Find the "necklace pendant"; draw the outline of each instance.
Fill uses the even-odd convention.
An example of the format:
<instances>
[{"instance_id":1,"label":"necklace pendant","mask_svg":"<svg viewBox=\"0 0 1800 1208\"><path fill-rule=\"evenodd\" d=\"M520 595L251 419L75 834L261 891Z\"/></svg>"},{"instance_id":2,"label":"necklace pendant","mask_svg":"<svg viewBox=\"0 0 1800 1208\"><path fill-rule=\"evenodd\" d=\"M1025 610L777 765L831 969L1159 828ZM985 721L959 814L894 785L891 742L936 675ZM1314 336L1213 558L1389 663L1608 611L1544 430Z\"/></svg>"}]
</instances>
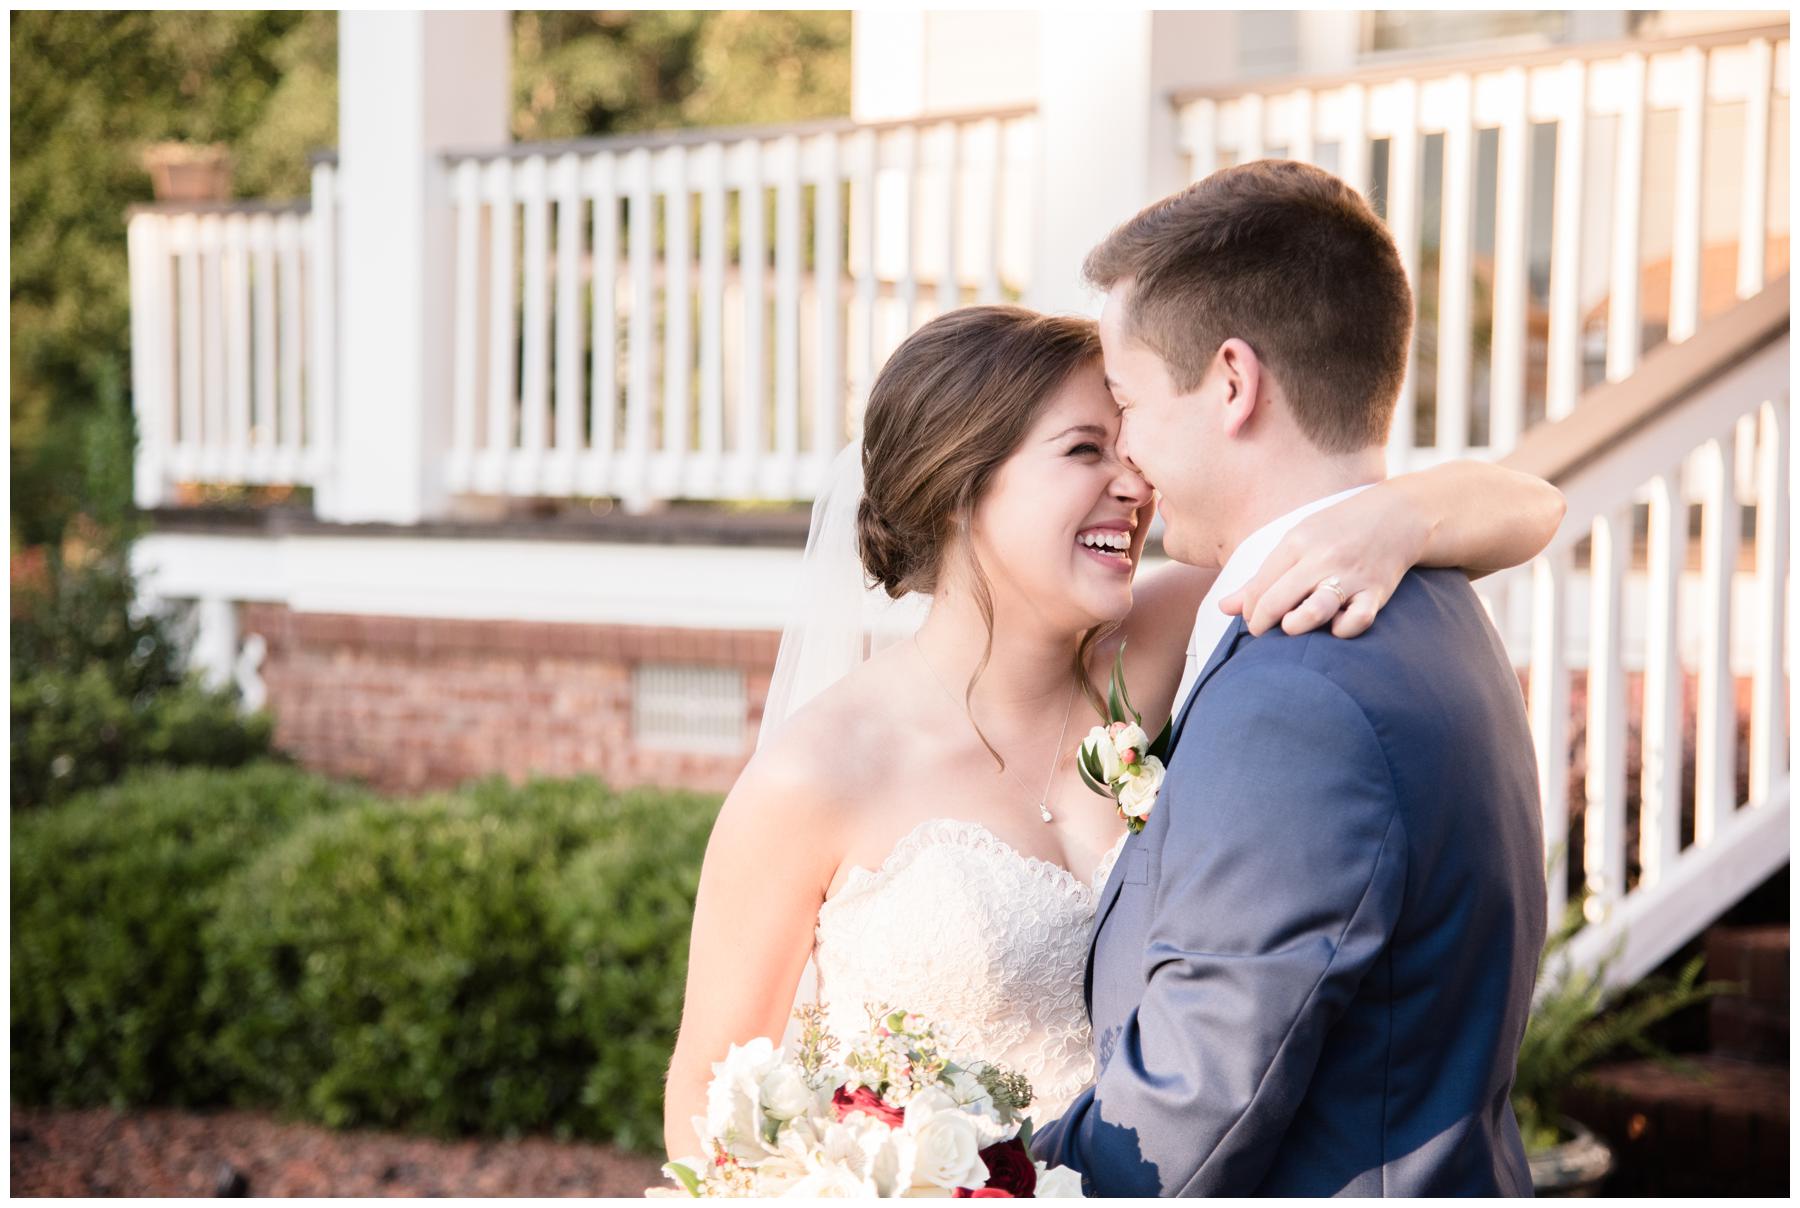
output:
<instances>
[{"instance_id":1,"label":"necklace pendant","mask_svg":"<svg viewBox=\"0 0 1800 1208\"><path fill-rule=\"evenodd\" d=\"M1053 818L1051 813L1044 802L1040 801L1040 813L1042 821L1046 823L1052 822Z\"/></svg>"}]
</instances>

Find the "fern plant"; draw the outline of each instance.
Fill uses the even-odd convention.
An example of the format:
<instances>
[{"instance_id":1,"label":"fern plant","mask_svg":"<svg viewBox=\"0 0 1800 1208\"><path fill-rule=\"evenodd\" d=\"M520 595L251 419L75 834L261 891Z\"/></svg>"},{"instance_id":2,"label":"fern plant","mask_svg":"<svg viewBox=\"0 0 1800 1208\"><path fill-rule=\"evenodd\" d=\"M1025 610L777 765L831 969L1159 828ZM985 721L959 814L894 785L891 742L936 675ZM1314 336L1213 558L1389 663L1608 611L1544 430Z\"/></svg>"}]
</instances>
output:
<instances>
[{"instance_id":1,"label":"fern plant","mask_svg":"<svg viewBox=\"0 0 1800 1208\"><path fill-rule=\"evenodd\" d=\"M1735 982L1699 982L1705 957L1696 955L1674 978L1649 978L1623 989L1608 988L1605 974L1618 953L1617 948L1589 971L1576 970L1568 960L1557 961L1584 923L1585 898L1571 902L1560 924L1548 938L1537 968L1540 992L1530 1015L1518 1057L1512 1101L1527 1151L1537 1152L1567 1139L1561 1107L1563 1096L1598 1062L1626 1050L1676 1066L1676 1059L1651 1040L1648 1032L1656 1024L1689 1007L1719 995L1742 991Z\"/></svg>"}]
</instances>

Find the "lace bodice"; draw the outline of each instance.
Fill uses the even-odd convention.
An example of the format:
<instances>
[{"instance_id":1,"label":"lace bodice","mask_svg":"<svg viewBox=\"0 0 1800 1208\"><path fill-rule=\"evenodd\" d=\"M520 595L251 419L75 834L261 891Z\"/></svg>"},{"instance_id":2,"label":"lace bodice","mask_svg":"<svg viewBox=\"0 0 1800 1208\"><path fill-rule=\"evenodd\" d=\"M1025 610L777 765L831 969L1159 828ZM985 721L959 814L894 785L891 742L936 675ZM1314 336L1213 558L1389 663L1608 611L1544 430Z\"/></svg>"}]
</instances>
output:
<instances>
[{"instance_id":1,"label":"lace bodice","mask_svg":"<svg viewBox=\"0 0 1800 1208\"><path fill-rule=\"evenodd\" d=\"M866 1004L879 1003L920 1013L936 1024L953 1055L982 1058L1026 1075L1036 1092L1030 1115L1040 1124L1053 1120L1094 1075L1083 982L1096 899L1125 840L1122 835L1086 884L1056 863L1024 855L978 822L932 818L902 837L877 871L854 867L843 885L821 907L814 939L819 998L831 1030L840 1035L858 1035L867 1025Z\"/></svg>"}]
</instances>

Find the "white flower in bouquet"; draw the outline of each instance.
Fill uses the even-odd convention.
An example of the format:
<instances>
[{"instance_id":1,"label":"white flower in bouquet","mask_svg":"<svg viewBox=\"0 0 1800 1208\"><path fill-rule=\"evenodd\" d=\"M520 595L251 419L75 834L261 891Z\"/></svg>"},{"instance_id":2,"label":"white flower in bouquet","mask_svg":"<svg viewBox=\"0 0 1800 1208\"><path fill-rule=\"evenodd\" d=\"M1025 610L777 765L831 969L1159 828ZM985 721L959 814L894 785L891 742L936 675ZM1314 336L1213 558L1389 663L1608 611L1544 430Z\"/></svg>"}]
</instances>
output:
<instances>
[{"instance_id":1,"label":"white flower in bouquet","mask_svg":"<svg viewBox=\"0 0 1800 1208\"><path fill-rule=\"evenodd\" d=\"M764 1121L761 1087L763 1080L779 1068L781 1059L768 1038L759 1037L742 1046L732 1044L725 1060L713 1065L714 1077L708 1088L705 1136L716 1138L731 1156L745 1164L756 1164L769 1153L763 1142L771 1135Z\"/></svg>"},{"instance_id":2,"label":"white flower in bouquet","mask_svg":"<svg viewBox=\"0 0 1800 1208\"><path fill-rule=\"evenodd\" d=\"M879 1192L872 1181L841 1166L825 1166L808 1175L781 1194L786 1197L805 1198L879 1198Z\"/></svg>"},{"instance_id":3,"label":"white flower in bouquet","mask_svg":"<svg viewBox=\"0 0 1800 1208\"><path fill-rule=\"evenodd\" d=\"M764 1074L759 1083L758 1090L763 1110L775 1121L785 1122L818 1110L820 1097L806 1083L799 1070L788 1064L779 1064Z\"/></svg>"},{"instance_id":4,"label":"white flower in bouquet","mask_svg":"<svg viewBox=\"0 0 1800 1208\"><path fill-rule=\"evenodd\" d=\"M1094 726L1082 743L1083 750L1091 754L1096 764L1102 771L1102 779L1109 784L1123 773L1124 767L1108 727Z\"/></svg>"},{"instance_id":5,"label":"white flower in bouquet","mask_svg":"<svg viewBox=\"0 0 1800 1208\"><path fill-rule=\"evenodd\" d=\"M958 1187L980 1187L988 1178L988 1170L980 1155L982 1140L975 1119L963 1111L953 1098L943 1090L933 1087L919 1091L906 1105L904 1129L914 1140L916 1146L914 1186L924 1184L953 1190Z\"/></svg>"},{"instance_id":6,"label":"white flower in bouquet","mask_svg":"<svg viewBox=\"0 0 1800 1208\"><path fill-rule=\"evenodd\" d=\"M1166 771L1161 761L1156 756L1149 756L1128 775L1124 777L1119 791L1118 802L1121 810L1128 818L1142 818L1147 816L1157 797L1164 780Z\"/></svg>"},{"instance_id":7,"label":"white flower in bouquet","mask_svg":"<svg viewBox=\"0 0 1800 1208\"><path fill-rule=\"evenodd\" d=\"M1047 1167L1042 1163L1035 1163L1037 1170L1036 1198L1083 1198L1081 1175L1070 1167Z\"/></svg>"}]
</instances>

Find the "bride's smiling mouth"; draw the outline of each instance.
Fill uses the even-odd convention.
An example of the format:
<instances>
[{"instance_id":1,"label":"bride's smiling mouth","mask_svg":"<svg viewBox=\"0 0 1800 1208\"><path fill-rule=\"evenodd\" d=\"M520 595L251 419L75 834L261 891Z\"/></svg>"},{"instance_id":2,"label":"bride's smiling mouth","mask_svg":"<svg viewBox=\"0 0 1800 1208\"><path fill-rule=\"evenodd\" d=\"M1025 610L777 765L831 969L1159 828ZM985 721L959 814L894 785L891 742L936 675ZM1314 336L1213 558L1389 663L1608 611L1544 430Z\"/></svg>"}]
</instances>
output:
<instances>
[{"instance_id":1,"label":"bride's smiling mouth","mask_svg":"<svg viewBox=\"0 0 1800 1208\"><path fill-rule=\"evenodd\" d=\"M1098 564L1116 572L1129 573L1133 564L1129 550L1132 540L1131 528L1107 525L1086 529L1077 534L1076 544L1090 558Z\"/></svg>"}]
</instances>

